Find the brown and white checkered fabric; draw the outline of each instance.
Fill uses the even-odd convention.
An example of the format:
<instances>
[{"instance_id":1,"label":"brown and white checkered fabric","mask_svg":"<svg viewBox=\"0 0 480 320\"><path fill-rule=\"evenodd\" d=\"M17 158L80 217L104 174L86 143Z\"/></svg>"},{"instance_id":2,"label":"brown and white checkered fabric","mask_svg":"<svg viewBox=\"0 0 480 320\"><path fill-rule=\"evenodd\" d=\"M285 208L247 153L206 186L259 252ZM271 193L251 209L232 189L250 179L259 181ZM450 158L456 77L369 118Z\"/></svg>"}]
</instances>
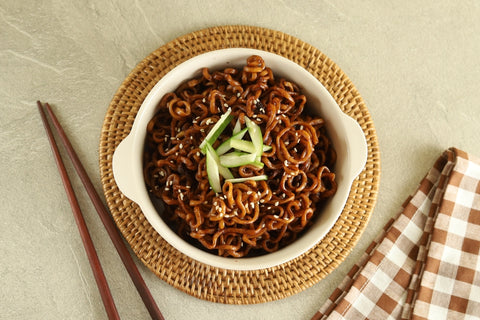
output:
<instances>
[{"instance_id":1,"label":"brown and white checkered fabric","mask_svg":"<svg viewBox=\"0 0 480 320\"><path fill-rule=\"evenodd\" d=\"M436 319L480 319L480 160L458 149L452 148L444 152L420 184L417 190L404 204L400 213L386 225L382 234L373 242L357 265L355 265L341 284L312 319Z\"/></svg>"}]
</instances>

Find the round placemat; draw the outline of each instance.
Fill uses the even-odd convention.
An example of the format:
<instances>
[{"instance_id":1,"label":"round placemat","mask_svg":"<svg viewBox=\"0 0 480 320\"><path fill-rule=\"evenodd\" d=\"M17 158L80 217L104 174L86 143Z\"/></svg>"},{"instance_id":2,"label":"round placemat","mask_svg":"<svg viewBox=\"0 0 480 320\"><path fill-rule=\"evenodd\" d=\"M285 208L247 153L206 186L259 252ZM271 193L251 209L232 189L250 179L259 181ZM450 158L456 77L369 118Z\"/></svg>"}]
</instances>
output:
<instances>
[{"instance_id":1,"label":"round placemat","mask_svg":"<svg viewBox=\"0 0 480 320\"><path fill-rule=\"evenodd\" d=\"M380 166L378 143L373 122L362 98L350 80L334 62L316 48L294 37L278 31L250 26L220 26L197 31L180 37L158 48L138 64L123 82L109 105L101 132L99 161L102 184L107 204L116 224L135 254L154 274L174 287L200 299L227 304L248 304L261 303L281 299L299 292L317 283L336 268L352 250L368 222L376 201L379 184ZM294 260L272 268L252 271L223 270L200 263L182 254L162 239L149 223L138 206L120 192L115 182L112 169L112 157L116 147L129 133L140 106L151 89L163 76L178 64L201 53L231 47L253 48L279 54L297 63L313 74L327 89L344 112L358 121L365 134L368 146L368 158L365 168L354 182L343 212L325 238L312 249Z\"/></svg>"}]
</instances>

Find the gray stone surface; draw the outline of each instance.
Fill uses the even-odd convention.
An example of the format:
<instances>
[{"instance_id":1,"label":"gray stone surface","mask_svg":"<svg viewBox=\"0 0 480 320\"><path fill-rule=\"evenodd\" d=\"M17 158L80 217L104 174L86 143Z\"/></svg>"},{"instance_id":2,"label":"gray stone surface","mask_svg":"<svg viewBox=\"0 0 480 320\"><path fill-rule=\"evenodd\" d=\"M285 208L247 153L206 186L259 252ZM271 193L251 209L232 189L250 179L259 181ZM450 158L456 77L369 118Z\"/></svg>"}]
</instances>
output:
<instances>
[{"instance_id":1,"label":"gray stone surface","mask_svg":"<svg viewBox=\"0 0 480 320\"><path fill-rule=\"evenodd\" d=\"M179 291L159 279L135 259L166 319L310 319L389 218L396 214L400 206L444 149L454 146L480 156L480 108L478 100L480 89L480 6L479 1L273 1L215 1L199 0L155 1L149 0L117 1L3 0L0 4L0 211L0 319L107 319L70 210L35 104L37 98L52 104L100 193L98 148L101 126L110 101L123 80L139 61L161 45L182 35L199 29L218 25L241 24L265 27L288 33L317 47L337 63L352 80L365 100L375 123L381 148L382 172L378 202L368 228L351 254L337 270L318 284L294 296L275 302L246 306L216 304L197 299ZM79 198L121 316L125 319L148 319L148 314L87 197L82 191ZM74 186L80 187L79 179L73 177Z\"/></svg>"}]
</instances>

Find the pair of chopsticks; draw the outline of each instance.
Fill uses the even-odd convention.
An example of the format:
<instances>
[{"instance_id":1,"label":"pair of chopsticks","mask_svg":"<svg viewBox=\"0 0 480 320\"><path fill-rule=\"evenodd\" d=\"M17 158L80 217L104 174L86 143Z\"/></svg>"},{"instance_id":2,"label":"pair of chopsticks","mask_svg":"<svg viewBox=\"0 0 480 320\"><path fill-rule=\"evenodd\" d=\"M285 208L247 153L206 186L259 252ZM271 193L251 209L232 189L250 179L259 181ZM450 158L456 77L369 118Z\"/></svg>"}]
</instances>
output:
<instances>
[{"instance_id":1,"label":"pair of chopsticks","mask_svg":"<svg viewBox=\"0 0 480 320\"><path fill-rule=\"evenodd\" d=\"M77 225L104 305L109 319L120 319L119 315L94 246L71 183L47 118L44 108L46 109L53 125L73 164L75 169L81 180L100 218L131 278L141 297L152 319L164 319L130 254L106 208L100 198L63 129L48 103L43 106L41 102L37 100L37 105L49 140L55 160L61 176L74 216Z\"/></svg>"}]
</instances>

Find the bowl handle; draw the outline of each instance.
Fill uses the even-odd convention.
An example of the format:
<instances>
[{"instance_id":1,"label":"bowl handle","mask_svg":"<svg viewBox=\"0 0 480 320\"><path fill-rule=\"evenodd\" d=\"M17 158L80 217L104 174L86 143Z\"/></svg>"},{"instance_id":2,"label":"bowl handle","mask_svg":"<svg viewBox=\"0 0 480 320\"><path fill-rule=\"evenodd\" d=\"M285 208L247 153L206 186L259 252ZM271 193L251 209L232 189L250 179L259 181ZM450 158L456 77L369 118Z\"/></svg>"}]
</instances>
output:
<instances>
[{"instance_id":1,"label":"bowl handle","mask_svg":"<svg viewBox=\"0 0 480 320\"><path fill-rule=\"evenodd\" d=\"M349 132L348 136L352 139L350 145L349 143L350 148L349 152L357 157L356 161L351 161L350 175L353 180L362 172L366 164L368 155L368 150L366 141L365 134L357 121L349 116L345 115L348 119L345 122L348 133Z\"/></svg>"},{"instance_id":2,"label":"bowl handle","mask_svg":"<svg viewBox=\"0 0 480 320\"><path fill-rule=\"evenodd\" d=\"M112 164L114 178L117 185L120 190L125 196L134 201L135 201L136 189L135 185L133 160L132 155L132 145L133 139L129 134L117 147L113 155Z\"/></svg>"}]
</instances>

